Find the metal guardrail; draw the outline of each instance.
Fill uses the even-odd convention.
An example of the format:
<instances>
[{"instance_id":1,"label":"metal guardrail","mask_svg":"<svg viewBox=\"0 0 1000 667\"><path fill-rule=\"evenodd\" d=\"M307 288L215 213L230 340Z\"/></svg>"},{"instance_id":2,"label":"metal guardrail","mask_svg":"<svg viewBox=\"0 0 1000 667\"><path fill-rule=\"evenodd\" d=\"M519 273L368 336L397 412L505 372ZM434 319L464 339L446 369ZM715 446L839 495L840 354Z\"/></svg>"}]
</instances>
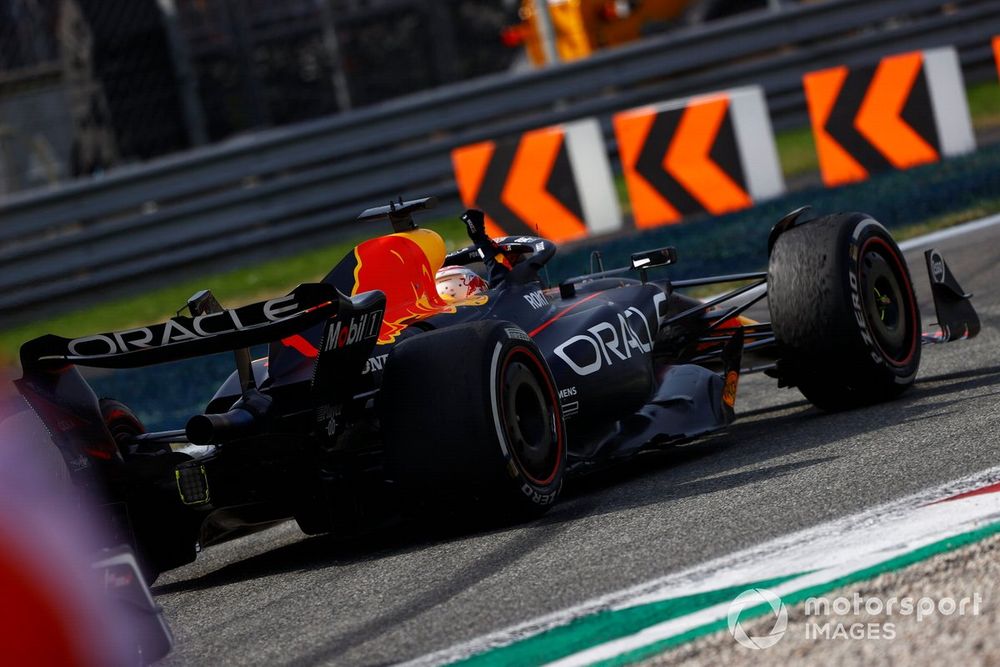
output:
<instances>
[{"instance_id":1,"label":"metal guardrail","mask_svg":"<svg viewBox=\"0 0 1000 667\"><path fill-rule=\"evenodd\" d=\"M162 282L170 271L251 251L258 251L335 236L370 202L396 195L436 194L452 209L458 206L449 153L459 145L577 118L598 115L607 127L610 113L641 104L748 83L764 85L776 126L802 123L806 113L800 75L821 67L868 62L890 53L950 44L958 48L966 70L980 68L992 59L989 42L1000 19L1000 4L994 0L832 0L773 12L750 14L650 39L574 62L516 76L493 76L403 98L352 113L252 135L46 191L27 193L0 202L0 314L8 317L111 290L140 289Z\"/></svg>"}]
</instances>

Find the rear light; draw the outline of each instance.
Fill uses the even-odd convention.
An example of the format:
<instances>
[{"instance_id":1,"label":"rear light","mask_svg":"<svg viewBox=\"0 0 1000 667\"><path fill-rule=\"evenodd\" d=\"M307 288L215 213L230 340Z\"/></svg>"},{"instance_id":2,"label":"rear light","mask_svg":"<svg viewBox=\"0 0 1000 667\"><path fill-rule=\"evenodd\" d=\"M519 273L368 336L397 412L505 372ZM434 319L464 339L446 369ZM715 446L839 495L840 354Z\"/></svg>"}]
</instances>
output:
<instances>
[{"instance_id":1,"label":"rear light","mask_svg":"<svg viewBox=\"0 0 1000 667\"><path fill-rule=\"evenodd\" d=\"M175 471L176 484L181 501L186 505L198 505L210 502L210 494L207 473L204 465L197 461L190 461L176 466Z\"/></svg>"}]
</instances>

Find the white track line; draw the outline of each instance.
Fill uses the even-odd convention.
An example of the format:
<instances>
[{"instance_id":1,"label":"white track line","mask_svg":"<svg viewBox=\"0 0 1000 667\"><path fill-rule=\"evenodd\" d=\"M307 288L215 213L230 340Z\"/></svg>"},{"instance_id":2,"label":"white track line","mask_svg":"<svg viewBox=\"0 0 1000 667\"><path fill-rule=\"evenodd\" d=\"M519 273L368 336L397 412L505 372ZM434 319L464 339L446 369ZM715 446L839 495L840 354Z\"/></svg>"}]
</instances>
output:
<instances>
[{"instance_id":1,"label":"white track line","mask_svg":"<svg viewBox=\"0 0 1000 667\"><path fill-rule=\"evenodd\" d=\"M739 586L770 578L797 574L806 570L810 573L771 587L770 591L780 597L827 584L938 542L997 522L1000 518L1000 495L989 494L935 505L919 507L904 518L849 529L842 535L832 534L814 544L797 545L774 561L745 563L726 573L731 586ZM643 628L630 635L585 649L551 663L546 667L581 667L612 658L701 627L727 617L731 600L681 617ZM678 597L684 592L669 590L647 600L651 602ZM718 589L726 585L711 579L702 589ZM637 600L628 606L640 604L646 600Z\"/></svg>"},{"instance_id":2,"label":"white track line","mask_svg":"<svg viewBox=\"0 0 1000 667\"><path fill-rule=\"evenodd\" d=\"M905 252L924 247L929 248L942 241L966 234L995 226L1000 224L1000 213L988 217L964 223L938 231L911 238L898 244L901 250ZM757 296L766 289L766 285L762 285L749 291L738 299L733 300L732 305L737 305ZM709 301L723 295L724 291L704 298L703 301Z\"/></svg>"},{"instance_id":3,"label":"white track line","mask_svg":"<svg viewBox=\"0 0 1000 667\"><path fill-rule=\"evenodd\" d=\"M821 567L834 567L854 551L852 572L860 558L875 557L879 563L904 545L915 548L959 532L961 521L948 504L926 508L929 503L1000 481L1000 466L845 517L771 540L763 543L636 586L592 599L575 606L525 622L419 658L403 664L410 667L446 664L513 643L596 612L619 609L708 590L712 590ZM935 511L939 520L923 526L905 521L919 508ZM864 555L858 554L859 544L852 536L869 540ZM995 510L983 507L986 516L992 515ZM971 517L981 519L985 514L972 512Z\"/></svg>"},{"instance_id":4,"label":"white track line","mask_svg":"<svg viewBox=\"0 0 1000 667\"><path fill-rule=\"evenodd\" d=\"M951 238L991 227L1000 224L1000 213L983 218L919 236L899 243L900 250L907 251L924 246L929 246Z\"/></svg>"}]
</instances>

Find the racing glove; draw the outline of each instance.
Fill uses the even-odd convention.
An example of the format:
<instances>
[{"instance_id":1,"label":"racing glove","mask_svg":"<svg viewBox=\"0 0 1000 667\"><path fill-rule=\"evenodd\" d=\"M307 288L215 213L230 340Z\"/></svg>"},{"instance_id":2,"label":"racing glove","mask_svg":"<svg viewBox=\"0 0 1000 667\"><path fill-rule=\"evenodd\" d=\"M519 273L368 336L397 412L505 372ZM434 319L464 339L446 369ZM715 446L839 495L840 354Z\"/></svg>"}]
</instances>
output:
<instances>
[{"instance_id":1,"label":"racing glove","mask_svg":"<svg viewBox=\"0 0 1000 667\"><path fill-rule=\"evenodd\" d=\"M486 231L485 226L485 216L482 210L474 209L468 209L461 217L462 221L466 224L468 236L478 246L482 243L491 243Z\"/></svg>"},{"instance_id":2,"label":"racing glove","mask_svg":"<svg viewBox=\"0 0 1000 667\"><path fill-rule=\"evenodd\" d=\"M502 252L500 248L488 235L485 228L485 214L479 209L468 209L461 217L467 228L468 236L482 253L484 262L489 274L489 284L491 288L495 288L504 283L514 263Z\"/></svg>"}]
</instances>

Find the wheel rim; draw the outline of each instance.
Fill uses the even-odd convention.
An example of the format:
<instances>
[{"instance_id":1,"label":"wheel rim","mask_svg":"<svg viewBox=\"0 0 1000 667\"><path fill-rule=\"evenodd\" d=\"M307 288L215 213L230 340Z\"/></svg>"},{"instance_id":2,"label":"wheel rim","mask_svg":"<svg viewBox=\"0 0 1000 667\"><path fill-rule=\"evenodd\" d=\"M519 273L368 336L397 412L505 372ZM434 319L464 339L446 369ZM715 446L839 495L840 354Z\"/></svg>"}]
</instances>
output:
<instances>
[{"instance_id":1,"label":"wheel rim","mask_svg":"<svg viewBox=\"0 0 1000 667\"><path fill-rule=\"evenodd\" d=\"M859 254L859 289L866 322L877 346L887 360L896 365L904 365L911 359L914 352L916 336L916 312L909 281L901 262L886 242L876 237L867 241Z\"/></svg>"},{"instance_id":2,"label":"wheel rim","mask_svg":"<svg viewBox=\"0 0 1000 667\"><path fill-rule=\"evenodd\" d=\"M549 389L547 380L539 377L540 371L535 360L524 353L517 353L508 358L501 377L503 426L509 448L518 468L524 476L537 485L546 486L556 478L561 461L561 438L552 401L553 394Z\"/></svg>"}]
</instances>

